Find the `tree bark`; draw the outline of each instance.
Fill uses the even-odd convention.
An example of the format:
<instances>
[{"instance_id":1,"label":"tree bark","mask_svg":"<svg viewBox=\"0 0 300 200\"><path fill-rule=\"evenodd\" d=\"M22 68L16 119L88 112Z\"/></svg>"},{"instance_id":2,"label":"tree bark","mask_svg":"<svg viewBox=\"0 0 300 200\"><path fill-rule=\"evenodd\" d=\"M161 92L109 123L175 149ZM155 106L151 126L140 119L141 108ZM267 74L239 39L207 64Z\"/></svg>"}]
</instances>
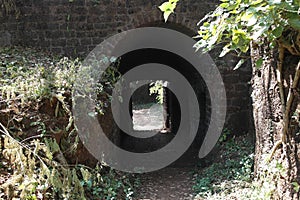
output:
<instances>
[{"instance_id":1,"label":"tree bark","mask_svg":"<svg viewBox=\"0 0 300 200\"><path fill-rule=\"evenodd\" d=\"M253 114L256 133L256 142L254 170L255 176L259 182L264 183L268 182L274 188L270 187L270 199L299 199L299 189L296 185L300 184L299 177L299 162L297 152L297 147L298 143L296 137L296 129L292 127L292 122L288 123L287 130L284 134L285 124L285 104L289 91L293 90L292 85L292 81L287 79L295 76L295 70L287 70L290 69L296 69L295 64L288 66L283 65L282 74L278 74L278 62L279 56L278 49L270 49L265 41L264 45L251 44L251 55L253 72L252 81L252 88ZM291 105L290 114L287 116L289 120L295 111L296 107L299 103L299 97L296 95ZM261 67L257 68L256 63L258 59L264 59L263 63ZM279 83L281 79L284 83ZM299 89L299 84L296 85Z\"/></svg>"}]
</instances>

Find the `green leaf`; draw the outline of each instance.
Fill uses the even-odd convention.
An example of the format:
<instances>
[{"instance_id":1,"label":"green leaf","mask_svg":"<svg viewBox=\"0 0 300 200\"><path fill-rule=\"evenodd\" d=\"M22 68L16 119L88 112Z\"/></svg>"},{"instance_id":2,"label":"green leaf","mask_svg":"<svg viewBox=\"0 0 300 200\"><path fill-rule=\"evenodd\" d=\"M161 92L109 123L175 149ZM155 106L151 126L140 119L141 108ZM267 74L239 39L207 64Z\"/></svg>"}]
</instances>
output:
<instances>
[{"instance_id":1,"label":"green leaf","mask_svg":"<svg viewBox=\"0 0 300 200\"><path fill-rule=\"evenodd\" d=\"M219 56L219 57L223 57L229 52L230 52L231 49L227 47L231 46L229 45L231 44L226 44L228 45L224 46L222 51Z\"/></svg>"},{"instance_id":2,"label":"green leaf","mask_svg":"<svg viewBox=\"0 0 300 200\"><path fill-rule=\"evenodd\" d=\"M238 44L239 43L239 39L240 39L239 35L234 35L233 34L232 39L233 44Z\"/></svg>"},{"instance_id":3,"label":"green leaf","mask_svg":"<svg viewBox=\"0 0 300 200\"><path fill-rule=\"evenodd\" d=\"M163 4L159 6L159 8L164 14L164 18L165 22L167 21L169 16L170 16L171 13L173 13L175 8L176 8L176 3L179 1L177 0L169 0L168 2L164 2Z\"/></svg>"},{"instance_id":4,"label":"green leaf","mask_svg":"<svg viewBox=\"0 0 300 200\"><path fill-rule=\"evenodd\" d=\"M237 29L239 30L235 30L231 31L233 32L232 40L233 44L236 44L240 46L242 45L239 45L244 43L239 41L245 41L243 40L247 39L246 32L241 29Z\"/></svg>"},{"instance_id":5,"label":"green leaf","mask_svg":"<svg viewBox=\"0 0 300 200\"><path fill-rule=\"evenodd\" d=\"M237 29L239 30L233 30L234 35L235 34L246 35L245 31L241 29Z\"/></svg>"},{"instance_id":6,"label":"green leaf","mask_svg":"<svg viewBox=\"0 0 300 200\"><path fill-rule=\"evenodd\" d=\"M243 43L239 46L241 47L239 47L242 52L245 53L247 52L249 48L249 44L247 40L242 40Z\"/></svg>"},{"instance_id":7,"label":"green leaf","mask_svg":"<svg viewBox=\"0 0 300 200\"><path fill-rule=\"evenodd\" d=\"M292 182L292 184L294 188L295 191L298 192L299 192L300 187L298 183L296 182Z\"/></svg>"},{"instance_id":8,"label":"green leaf","mask_svg":"<svg viewBox=\"0 0 300 200\"><path fill-rule=\"evenodd\" d=\"M252 0L251 5L256 5L264 1L262 0L255 0L257 1L253 1Z\"/></svg>"},{"instance_id":9,"label":"green leaf","mask_svg":"<svg viewBox=\"0 0 300 200\"><path fill-rule=\"evenodd\" d=\"M210 23L208 22L204 22L203 25L203 27L209 27L210 25Z\"/></svg>"},{"instance_id":10,"label":"green leaf","mask_svg":"<svg viewBox=\"0 0 300 200\"><path fill-rule=\"evenodd\" d=\"M164 2L160 7L159 5L159 9L163 12L165 12L170 9L170 7L171 3L169 2Z\"/></svg>"},{"instance_id":11,"label":"green leaf","mask_svg":"<svg viewBox=\"0 0 300 200\"><path fill-rule=\"evenodd\" d=\"M263 59L261 58L259 58L256 62L256 68L259 69L260 69L263 63Z\"/></svg>"},{"instance_id":12,"label":"green leaf","mask_svg":"<svg viewBox=\"0 0 300 200\"><path fill-rule=\"evenodd\" d=\"M296 17L290 18L288 21L288 22L290 25L292 27L297 30L300 30L300 17L298 16Z\"/></svg>"},{"instance_id":13,"label":"green leaf","mask_svg":"<svg viewBox=\"0 0 300 200\"><path fill-rule=\"evenodd\" d=\"M281 0L269 0L269 2L271 5L276 4L280 4L281 2Z\"/></svg>"},{"instance_id":14,"label":"green leaf","mask_svg":"<svg viewBox=\"0 0 300 200\"><path fill-rule=\"evenodd\" d=\"M258 19L256 14L252 15L251 18L246 22L248 22L247 24L248 28L249 26L253 26L255 23L256 25L256 23Z\"/></svg>"},{"instance_id":15,"label":"green leaf","mask_svg":"<svg viewBox=\"0 0 300 200\"><path fill-rule=\"evenodd\" d=\"M164 12L169 11L173 12L176 7L176 2L178 1L174 0L169 0L169 2L167 2L163 3L160 7L159 5L160 10Z\"/></svg>"},{"instance_id":16,"label":"green leaf","mask_svg":"<svg viewBox=\"0 0 300 200\"><path fill-rule=\"evenodd\" d=\"M236 70L240 68L245 61L244 59L241 59L236 65L233 70Z\"/></svg>"},{"instance_id":17,"label":"green leaf","mask_svg":"<svg viewBox=\"0 0 300 200\"><path fill-rule=\"evenodd\" d=\"M241 20L243 21L247 21L255 14L250 12L246 12L242 15Z\"/></svg>"},{"instance_id":18,"label":"green leaf","mask_svg":"<svg viewBox=\"0 0 300 200\"><path fill-rule=\"evenodd\" d=\"M254 26L253 29L256 30L258 30L253 33L251 38L254 40L256 40L261 36L269 29L269 25L266 25L262 26Z\"/></svg>"},{"instance_id":19,"label":"green leaf","mask_svg":"<svg viewBox=\"0 0 300 200\"><path fill-rule=\"evenodd\" d=\"M277 38L279 38L281 36L284 29L284 27L280 25L272 31L272 34Z\"/></svg>"},{"instance_id":20,"label":"green leaf","mask_svg":"<svg viewBox=\"0 0 300 200\"><path fill-rule=\"evenodd\" d=\"M224 8L228 8L229 7L229 3L223 3L219 5L221 6L219 7Z\"/></svg>"},{"instance_id":21,"label":"green leaf","mask_svg":"<svg viewBox=\"0 0 300 200\"><path fill-rule=\"evenodd\" d=\"M167 22L169 15L173 12L169 11L165 11L164 14L164 18L165 22Z\"/></svg>"}]
</instances>

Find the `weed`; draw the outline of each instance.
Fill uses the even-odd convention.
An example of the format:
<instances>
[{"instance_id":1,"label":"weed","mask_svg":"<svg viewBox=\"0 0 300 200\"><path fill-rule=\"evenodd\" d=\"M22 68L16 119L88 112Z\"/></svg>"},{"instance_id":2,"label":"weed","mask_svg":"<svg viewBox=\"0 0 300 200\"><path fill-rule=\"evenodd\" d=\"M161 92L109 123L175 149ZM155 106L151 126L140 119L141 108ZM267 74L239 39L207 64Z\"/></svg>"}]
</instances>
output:
<instances>
[{"instance_id":1,"label":"weed","mask_svg":"<svg viewBox=\"0 0 300 200\"><path fill-rule=\"evenodd\" d=\"M3 135L4 145L2 152L5 159L9 160L12 165L13 174L5 183L0 186L0 191L5 192L8 196L11 192L11 197L19 197L22 199L41 199L45 198L50 199L120 199L131 199L135 185L128 177L128 175L112 170L108 170L99 164L94 169L81 165L69 166L66 162L64 165L58 157L61 152L59 146L54 139L49 139L45 138L32 140L27 143L19 142L12 137L1 124L0 131Z\"/></svg>"},{"instance_id":2,"label":"weed","mask_svg":"<svg viewBox=\"0 0 300 200\"><path fill-rule=\"evenodd\" d=\"M227 132L226 136L221 139L218 144L220 147L220 151L221 155L214 163L204 169L200 169L200 172L196 178L196 182L193 188L198 195L199 196L208 198L216 194L220 194L227 193L235 189L239 185L249 185L252 180L253 154L253 147L245 138L241 137L236 138L232 138L224 142L227 138L228 132Z\"/></svg>"},{"instance_id":3,"label":"weed","mask_svg":"<svg viewBox=\"0 0 300 200\"><path fill-rule=\"evenodd\" d=\"M131 180L129 175L112 170L99 164L93 169L79 164L69 165L64 156L65 147L62 143L58 144L53 134L58 133L66 134L68 138L68 145L72 145L75 149L79 139L73 124L73 118L70 107L70 97L77 73L81 63L79 59L72 60L65 57L60 59L42 52L28 48L2 48L0 51L0 99L4 104L5 109L15 108L18 112L23 112L26 108L44 101L48 99L51 103L56 102L55 114L51 117L60 118L69 117L69 121L66 127L54 129L48 128L44 117L35 112L36 116L30 116L30 120L35 120L30 123L30 127L35 127L35 133L30 134L34 136L26 137L21 139L16 137L16 132L22 132L22 128L18 129L15 125L8 131L0 122L0 149L4 159L8 161L7 163L2 162L3 167L11 170L10 176L6 182L0 186L0 198L5 194L8 199L15 198L30 199L131 199L133 194L133 190L136 184ZM100 97L105 95L109 101L112 86L118 79L120 75L113 65L104 75L102 81L97 89L97 93ZM101 110L107 103L99 98L99 105L98 109ZM9 117L14 118L14 115Z\"/></svg>"}]
</instances>

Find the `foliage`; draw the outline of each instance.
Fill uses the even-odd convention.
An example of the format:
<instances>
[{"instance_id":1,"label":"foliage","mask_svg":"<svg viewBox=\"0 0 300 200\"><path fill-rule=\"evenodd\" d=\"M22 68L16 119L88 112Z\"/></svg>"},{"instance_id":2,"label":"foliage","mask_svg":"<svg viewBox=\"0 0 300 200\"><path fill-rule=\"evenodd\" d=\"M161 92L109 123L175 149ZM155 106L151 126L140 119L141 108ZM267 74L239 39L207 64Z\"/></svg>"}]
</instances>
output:
<instances>
[{"instance_id":1,"label":"foliage","mask_svg":"<svg viewBox=\"0 0 300 200\"><path fill-rule=\"evenodd\" d=\"M237 51L239 54L248 52L250 41L257 41L258 37L265 36L274 47L276 40L280 37L284 31L290 28L300 29L299 22L300 18L297 13L299 7L296 3L296 1L284 1L284 2L276 0L267 1L263 0L235 1L227 0L223 0L217 9L212 13L208 15L206 20L200 28L198 37L200 40L196 45L197 49L202 48L206 51L210 50L212 47L220 42L226 42L220 57L232 50Z\"/></svg>"},{"instance_id":2,"label":"foliage","mask_svg":"<svg viewBox=\"0 0 300 200\"><path fill-rule=\"evenodd\" d=\"M6 194L8 199L15 197L19 197L22 199L82 199L131 199L133 192L133 185L126 175L112 170L108 171L100 165L93 169L80 165L70 166L66 165L62 165L58 158L61 154L61 150L55 140L44 138L40 139L35 139L27 143L19 142L13 138L2 125L1 130L3 135L4 145L1 151L5 159L9 160L12 165L13 172L8 180L0 187Z\"/></svg>"},{"instance_id":3,"label":"foliage","mask_svg":"<svg viewBox=\"0 0 300 200\"><path fill-rule=\"evenodd\" d=\"M79 59L72 60L65 57L60 59L48 54L33 49L20 47L18 48L4 48L0 49L0 98L8 110L13 109L20 111L15 113L19 117L18 121L21 122L24 117L26 118L26 113L21 113L21 110L31 106L35 103L43 102L48 99L54 104L54 99L57 100L55 108L55 117L59 117L61 114L67 116L69 122L63 131L67 132L71 135L74 131L73 124L73 117L71 111L69 98L71 93L71 89L75 80L76 72L80 66L80 62ZM30 126L34 126L38 127L37 134L42 136L46 135L45 123L39 119L31 122ZM12 123L11 123L14 129L18 128ZM32 119L41 117L35 115ZM58 132L56 129L50 132ZM23 134L21 129L19 134ZM13 120L16 116L12 116ZM73 146L77 146L75 142Z\"/></svg>"},{"instance_id":4,"label":"foliage","mask_svg":"<svg viewBox=\"0 0 300 200\"><path fill-rule=\"evenodd\" d=\"M38 102L44 99L50 99L53 97L57 98L63 106L70 102L65 102L64 95L70 96L76 76L76 73L81 66L81 62L78 58L74 60L64 57L60 59L54 56L29 48L2 48L0 51L0 94L5 101L9 104L19 100L23 106L30 101ZM96 93L100 96L107 96L97 102L97 110L102 114L107 106L111 96L111 91L115 84L119 79L121 75L118 71L118 60L106 70L101 80L96 87ZM109 61L113 61L112 57Z\"/></svg>"},{"instance_id":5,"label":"foliage","mask_svg":"<svg viewBox=\"0 0 300 200\"><path fill-rule=\"evenodd\" d=\"M264 166L264 170L260 180L253 180L248 177L253 175L250 173L253 163L253 154L249 157L243 157L238 164L238 159L234 161L226 162L225 161L225 165L221 163L215 163L210 166L203 171L201 179L197 179L197 183L194 188L198 191L200 191L197 196L200 197L204 197L208 200L238 199L245 200L258 200L275 199L276 195L274 195L280 191L276 188L278 183L276 180L279 177L285 176L286 171L283 167L278 161L274 160L270 163L266 162ZM222 175L230 176L235 174L240 171L241 176L237 176L237 178L224 178ZM297 182L293 182L294 189L297 191L299 187ZM239 163L242 167L240 168L235 168ZM221 175L221 181L218 176L220 173ZM228 145L229 145L232 142L228 142Z\"/></svg>"},{"instance_id":6,"label":"foliage","mask_svg":"<svg viewBox=\"0 0 300 200\"><path fill-rule=\"evenodd\" d=\"M229 131L227 128L224 128L220 137L218 141L221 143L227 141L228 139L231 135L230 129Z\"/></svg>"},{"instance_id":7,"label":"foliage","mask_svg":"<svg viewBox=\"0 0 300 200\"><path fill-rule=\"evenodd\" d=\"M155 94L156 94L156 97L155 97L158 102L158 103L162 104L163 103L164 95L164 85L163 81L156 81L151 83L150 84L149 93L150 95Z\"/></svg>"},{"instance_id":8,"label":"foliage","mask_svg":"<svg viewBox=\"0 0 300 200\"><path fill-rule=\"evenodd\" d=\"M168 2L164 2L160 7L159 5L159 9L163 12L164 12L164 18L166 22L167 20L170 15L170 14L174 13L174 9L176 8L177 2L180 0L169 0Z\"/></svg>"},{"instance_id":9,"label":"foliage","mask_svg":"<svg viewBox=\"0 0 300 200\"><path fill-rule=\"evenodd\" d=\"M220 58L232 50L240 56L247 52L252 41L257 42L259 37L266 37L270 44L270 47L274 47L281 37L282 42L292 44L296 41L292 34L290 34L291 30L292 29L300 31L299 1L264 0L240 0L236 1L232 0L221 0L222 3L212 12L206 15L199 23L200 27L196 38L200 39L195 45L196 50L202 49L205 53L217 45L221 43L224 45L223 50L220 55ZM235 69L239 68L245 60L241 59L239 63L236 65ZM256 64L259 68L262 64L262 60L258 60Z\"/></svg>"},{"instance_id":10,"label":"foliage","mask_svg":"<svg viewBox=\"0 0 300 200\"><path fill-rule=\"evenodd\" d=\"M68 58L59 58L33 49L20 47L18 48L6 48L0 49L0 97L1 109L12 110L14 114L9 116L9 122L13 127L9 133L3 125L0 129L1 159L8 160L3 168L8 170L8 179L4 184L0 185L0 193L4 193L8 199L15 197L23 199L132 199L134 185L128 175L107 168L99 164L93 169L79 164L71 165L67 162L65 153L76 148L78 141L78 137L73 124L73 117L70 108L70 99L71 91L76 77L76 73L81 65L80 59L72 60ZM31 112L28 118L27 113L19 113L32 108L32 106L41 104L49 99L51 103L56 102L54 115L50 122L55 123L63 114L69 121L66 126L61 130L53 130L47 126L50 120L43 117L41 113ZM98 94L109 96L113 82L116 82L119 75L118 71L112 65L104 75L102 82L99 82L97 89ZM18 129L11 121L15 121L15 115L23 115L29 119L30 129L30 137L23 133L22 128ZM61 139L59 145L57 142L57 136L58 132L68 138L66 141ZM100 99L98 103L102 105L106 104ZM68 142L68 146L64 144L63 141ZM54 97L57 101L52 101Z\"/></svg>"},{"instance_id":11,"label":"foliage","mask_svg":"<svg viewBox=\"0 0 300 200\"><path fill-rule=\"evenodd\" d=\"M205 197L209 199L217 199L218 194L220 196L225 195L221 199L228 196L230 193L234 193L236 190L248 188L249 192L251 189L252 174L253 160L253 154L254 150L252 144L244 137L240 137L236 138L232 138L225 142L223 141L218 143L220 151L220 158L213 160L219 160L203 169L201 169L197 175L196 182L193 188L198 195L197 196Z\"/></svg>"},{"instance_id":12,"label":"foliage","mask_svg":"<svg viewBox=\"0 0 300 200\"><path fill-rule=\"evenodd\" d=\"M98 100L96 106L96 112L103 115L105 113L105 109L109 106L112 99L112 91L115 89L118 95L119 100L122 101L121 91L117 89L119 88L114 86L121 78L121 73L119 72L119 68L120 60L113 57L109 59L105 57L99 62L108 63L112 63L106 70L103 74L100 81L96 84L95 89L96 93L98 96Z\"/></svg>"},{"instance_id":13,"label":"foliage","mask_svg":"<svg viewBox=\"0 0 300 200\"><path fill-rule=\"evenodd\" d=\"M35 50L27 48L25 49L19 48L4 48L0 50L0 73L1 77L0 82L0 87L1 95L6 102L16 101L17 100L22 102L23 104L29 101L39 101L45 98L49 98L55 95L59 95L71 90L71 88L75 79L75 73L81 64L78 59L74 60L74 61L67 58L58 59L44 53L39 52Z\"/></svg>"},{"instance_id":14,"label":"foliage","mask_svg":"<svg viewBox=\"0 0 300 200\"><path fill-rule=\"evenodd\" d=\"M279 179L283 177L287 177L287 169L284 168L280 160L281 159L275 160L275 159L270 162L268 160L268 156L264 155L262 168L259 172L259 179L256 183L255 185L258 192L261 199L272 199L276 198L277 195L278 197L278 192L281 192L277 189L278 181ZM293 183L297 184L296 182Z\"/></svg>"},{"instance_id":15,"label":"foliage","mask_svg":"<svg viewBox=\"0 0 300 200\"><path fill-rule=\"evenodd\" d=\"M24 118L30 118L30 127L38 127L36 135L45 136L47 131L52 133L65 132L70 135L74 133L73 118L71 111L69 98L71 93L71 88L75 80L75 74L80 65L79 59L71 60L65 57L65 58L60 59L46 53L32 49L18 47L20 48L0 48L0 97L2 104L7 111L14 111L14 116L10 116L7 125L10 124L11 128L20 132L18 135L23 135L22 128L18 129L16 125L13 121L17 120L20 124ZM29 116L30 114L25 112L26 108L39 107L38 103L43 104L47 99L55 108L55 118L62 116L66 116L69 122L63 130L46 130L45 121L41 121L45 117L37 116ZM7 124L3 120L2 123ZM73 146L77 146L75 142Z\"/></svg>"}]
</instances>

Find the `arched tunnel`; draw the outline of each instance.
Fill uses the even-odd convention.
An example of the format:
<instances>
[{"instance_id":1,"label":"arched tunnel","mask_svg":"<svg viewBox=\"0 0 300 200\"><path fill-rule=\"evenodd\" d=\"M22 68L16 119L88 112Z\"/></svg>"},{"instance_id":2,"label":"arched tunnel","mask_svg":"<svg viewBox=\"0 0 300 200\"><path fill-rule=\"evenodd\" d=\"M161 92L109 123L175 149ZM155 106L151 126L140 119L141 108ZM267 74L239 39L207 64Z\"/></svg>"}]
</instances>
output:
<instances>
[{"instance_id":1,"label":"arched tunnel","mask_svg":"<svg viewBox=\"0 0 300 200\"><path fill-rule=\"evenodd\" d=\"M138 66L149 63L158 63L168 66L182 74L192 87L196 94L200 110L200 119L196 138L193 143L183 156L174 163L174 165L187 166L187 165L196 164L198 159L197 155L202 143L206 131L209 118L209 110L210 106L209 95L204 82L199 73L188 61L178 55L164 50L156 49L141 49L129 52L121 56L119 66L120 73L124 74L130 70ZM158 132L156 135L148 138L137 138L129 135L123 131L120 131L120 147L128 151L139 153L151 152L159 149L168 144L175 136L178 130L178 128L182 120L188 120L186 119L181 119L181 107L176 97L170 89L164 87L164 97L163 108L166 115L164 119L164 130L134 130L133 117L131 122L128 122L136 134L146 134L154 131ZM139 99L139 95L136 91L132 96L130 103L128 108L132 118L133 116L133 97L137 100ZM181 87L177 83L176 87ZM176 84L171 82L167 84Z\"/></svg>"}]
</instances>

